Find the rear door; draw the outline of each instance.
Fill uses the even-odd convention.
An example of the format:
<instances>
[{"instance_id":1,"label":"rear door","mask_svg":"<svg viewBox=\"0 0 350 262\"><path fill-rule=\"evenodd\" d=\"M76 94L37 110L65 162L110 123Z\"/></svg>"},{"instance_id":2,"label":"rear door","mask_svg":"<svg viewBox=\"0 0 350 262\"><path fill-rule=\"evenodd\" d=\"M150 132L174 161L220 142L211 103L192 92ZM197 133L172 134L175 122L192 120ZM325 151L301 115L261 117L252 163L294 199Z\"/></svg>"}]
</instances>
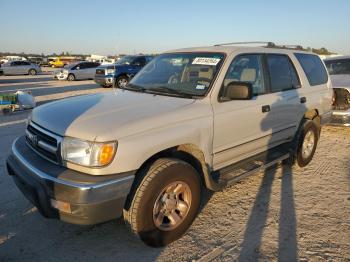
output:
<instances>
[{"instance_id":1,"label":"rear door","mask_svg":"<svg viewBox=\"0 0 350 262\"><path fill-rule=\"evenodd\" d=\"M28 72L31 67L31 63L26 61L20 61L20 66L18 67L19 71L19 74L28 74Z\"/></svg>"},{"instance_id":2,"label":"rear door","mask_svg":"<svg viewBox=\"0 0 350 262\"><path fill-rule=\"evenodd\" d=\"M93 79L95 75L96 69L100 64L101 63L93 62L89 62L87 67L88 67L86 78L89 79Z\"/></svg>"},{"instance_id":3,"label":"rear door","mask_svg":"<svg viewBox=\"0 0 350 262\"><path fill-rule=\"evenodd\" d=\"M10 64L10 66L6 68L5 73L6 71L6 75L7 74L13 75L20 74L21 70L20 67L21 65L21 61L12 61Z\"/></svg>"},{"instance_id":4,"label":"rear door","mask_svg":"<svg viewBox=\"0 0 350 262\"><path fill-rule=\"evenodd\" d=\"M88 62L84 62L80 63L80 64L76 66L76 78L79 79L87 79L88 77L88 70L89 70L88 66Z\"/></svg>"},{"instance_id":5,"label":"rear door","mask_svg":"<svg viewBox=\"0 0 350 262\"><path fill-rule=\"evenodd\" d=\"M300 80L296 70L290 58L287 54L266 54L266 65L269 77L268 86L269 92L268 96L273 103L268 104L270 110L261 125L262 131L266 131L270 130L271 134L269 142L269 148L289 140L293 137L305 111L305 99L301 97L299 90L301 86Z\"/></svg>"}]
</instances>

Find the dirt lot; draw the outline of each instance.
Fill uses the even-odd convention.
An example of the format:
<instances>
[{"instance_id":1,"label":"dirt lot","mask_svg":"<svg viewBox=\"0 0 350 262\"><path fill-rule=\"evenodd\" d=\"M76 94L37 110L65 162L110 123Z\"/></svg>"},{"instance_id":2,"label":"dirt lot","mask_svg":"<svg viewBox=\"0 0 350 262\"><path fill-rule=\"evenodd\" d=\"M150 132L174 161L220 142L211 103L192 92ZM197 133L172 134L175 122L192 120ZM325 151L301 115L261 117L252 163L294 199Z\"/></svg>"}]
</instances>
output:
<instances>
[{"instance_id":1,"label":"dirt lot","mask_svg":"<svg viewBox=\"0 0 350 262\"><path fill-rule=\"evenodd\" d=\"M11 178L6 174L5 163L11 144L16 137L24 133L25 121L29 112L23 112L7 116L0 116L0 261L71 261L75 260L88 261L190 261L194 260L207 261L252 261L256 260L269 261L350 261L350 128L334 127L327 127L323 129L316 155L310 165L303 169L275 168L248 179L221 192L204 194L203 208L187 234L181 239L165 248L155 249L145 246L128 232L121 219L95 226L81 227L43 218L38 213L16 188ZM78 81L73 83L53 81L50 75L42 75L33 77L23 76L16 77L0 76L0 92L30 89L39 103L43 103L68 96L86 93L110 91L100 88L91 81Z\"/></svg>"}]
</instances>

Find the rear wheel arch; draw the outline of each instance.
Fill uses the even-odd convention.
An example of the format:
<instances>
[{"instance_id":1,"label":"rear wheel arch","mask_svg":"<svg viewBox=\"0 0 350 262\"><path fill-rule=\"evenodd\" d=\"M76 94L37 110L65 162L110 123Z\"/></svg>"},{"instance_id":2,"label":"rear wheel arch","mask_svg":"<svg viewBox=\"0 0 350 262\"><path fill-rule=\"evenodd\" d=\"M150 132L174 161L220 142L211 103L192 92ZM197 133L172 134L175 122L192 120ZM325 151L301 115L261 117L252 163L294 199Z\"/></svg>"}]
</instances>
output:
<instances>
[{"instance_id":1,"label":"rear wheel arch","mask_svg":"<svg viewBox=\"0 0 350 262\"><path fill-rule=\"evenodd\" d=\"M314 121L317 126L317 127L320 131L321 127L321 120L318 109L311 109L307 111L304 115L303 120L310 120ZM302 120L301 125L303 122Z\"/></svg>"}]
</instances>

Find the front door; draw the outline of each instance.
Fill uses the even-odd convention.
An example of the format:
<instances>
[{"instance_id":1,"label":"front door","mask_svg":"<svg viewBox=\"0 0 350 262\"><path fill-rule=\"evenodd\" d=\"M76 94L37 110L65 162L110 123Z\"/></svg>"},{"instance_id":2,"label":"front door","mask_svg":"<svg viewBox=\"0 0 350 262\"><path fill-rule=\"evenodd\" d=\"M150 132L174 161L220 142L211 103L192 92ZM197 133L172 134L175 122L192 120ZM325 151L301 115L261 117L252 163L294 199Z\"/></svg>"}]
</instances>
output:
<instances>
[{"instance_id":1,"label":"front door","mask_svg":"<svg viewBox=\"0 0 350 262\"><path fill-rule=\"evenodd\" d=\"M275 103L274 98L267 94L267 83L263 65L264 59L263 54L243 54L235 57L232 62L226 74L222 89L232 82L247 82L252 84L254 96L251 100L237 100L225 101L225 99L220 99L220 103L213 104L214 116L214 129L213 148L214 152L213 161L214 169L218 169L265 150L269 139L268 134L270 130L263 130L263 123L269 111L263 112L263 106Z\"/></svg>"}]
</instances>

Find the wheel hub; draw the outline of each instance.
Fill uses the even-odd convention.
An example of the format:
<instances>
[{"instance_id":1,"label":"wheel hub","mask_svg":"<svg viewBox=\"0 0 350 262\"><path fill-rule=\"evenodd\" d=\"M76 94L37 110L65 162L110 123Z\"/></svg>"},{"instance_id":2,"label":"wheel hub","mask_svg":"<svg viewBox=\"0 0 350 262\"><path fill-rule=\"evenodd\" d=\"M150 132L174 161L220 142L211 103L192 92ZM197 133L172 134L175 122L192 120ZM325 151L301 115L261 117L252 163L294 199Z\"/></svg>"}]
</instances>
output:
<instances>
[{"instance_id":1,"label":"wheel hub","mask_svg":"<svg viewBox=\"0 0 350 262\"><path fill-rule=\"evenodd\" d=\"M168 231L173 229L180 225L186 217L190 208L192 198L191 191L188 185L184 182L174 182L165 187L161 192L158 197L154 205L153 212L153 219L155 226L159 229L164 231Z\"/></svg>"},{"instance_id":2,"label":"wheel hub","mask_svg":"<svg viewBox=\"0 0 350 262\"><path fill-rule=\"evenodd\" d=\"M315 143L315 139L314 134L310 129L306 134L304 138L304 140L302 146L302 153L304 158L308 158L312 153Z\"/></svg>"}]
</instances>

